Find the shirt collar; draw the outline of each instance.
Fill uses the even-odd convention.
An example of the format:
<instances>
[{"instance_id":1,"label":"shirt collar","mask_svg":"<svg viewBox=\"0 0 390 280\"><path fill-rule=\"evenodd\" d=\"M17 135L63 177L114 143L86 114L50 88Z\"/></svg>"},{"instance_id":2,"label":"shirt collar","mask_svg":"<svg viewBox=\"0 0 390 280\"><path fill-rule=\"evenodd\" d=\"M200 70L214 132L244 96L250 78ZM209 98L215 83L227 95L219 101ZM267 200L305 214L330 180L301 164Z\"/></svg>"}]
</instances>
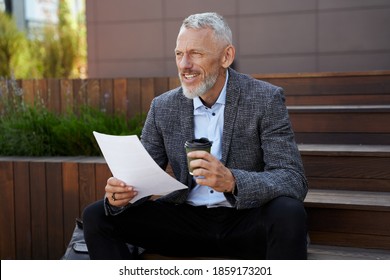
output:
<instances>
[{"instance_id":1,"label":"shirt collar","mask_svg":"<svg viewBox=\"0 0 390 280\"><path fill-rule=\"evenodd\" d=\"M217 103L220 104L225 105L226 97L226 92L227 84L229 76L229 73L227 69L226 71L226 77L224 86L216 102L217 105ZM199 108L199 107L204 106L202 102L199 97L195 97L193 100L194 111L195 110Z\"/></svg>"}]
</instances>

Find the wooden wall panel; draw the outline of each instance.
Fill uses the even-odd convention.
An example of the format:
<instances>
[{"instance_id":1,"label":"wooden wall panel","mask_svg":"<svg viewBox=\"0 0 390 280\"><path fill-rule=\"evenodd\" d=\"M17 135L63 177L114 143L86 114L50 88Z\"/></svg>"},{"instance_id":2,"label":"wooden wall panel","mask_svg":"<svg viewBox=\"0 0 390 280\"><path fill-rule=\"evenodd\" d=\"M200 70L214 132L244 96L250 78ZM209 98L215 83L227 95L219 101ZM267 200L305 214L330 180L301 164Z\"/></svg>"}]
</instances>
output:
<instances>
[{"instance_id":1,"label":"wooden wall panel","mask_svg":"<svg viewBox=\"0 0 390 280\"><path fill-rule=\"evenodd\" d=\"M100 90L100 81L97 79L88 79L87 88L87 105L91 107L100 110L101 99Z\"/></svg>"},{"instance_id":2,"label":"wooden wall panel","mask_svg":"<svg viewBox=\"0 0 390 280\"><path fill-rule=\"evenodd\" d=\"M126 116L127 114L128 99L127 96L127 80L125 79L115 79L114 82L114 110L115 114L124 115Z\"/></svg>"},{"instance_id":3,"label":"wooden wall panel","mask_svg":"<svg viewBox=\"0 0 390 280\"><path fill-rule=\"evenodd\" d=\"M100 82L100 98L101 100L100 109L108 114L112 115L114 112L114 94L113 83L113 79L101 79Z\"/></svg>"},{"instance_id":4,"label":"wooden wall panel","mask_svg":"<svg viewBox=\"0 0 390 280\"><path fill-rule=\"evenodd\" d=\"M15 247L16 243L15 234L15 216L14 211L15 207L14 202L14 184L13 169L13 165L12 161L0 161L0 227L0 257L2 260L7 259L16 259L16 252Z\"/></svg>"},{"instance_id":5,"label":"wooden wall panel","mask_svg":"<svg viewBox=\"0 0 390 280\"><path fill-rule=\"evenodd\" d=\"M94 163L90 163L82 162L83 163L78 163L79 167L79 195L80 210L79 217L81 217L83 209L92 202L95 201L96 194L95 191L95 184L96 186L95 177L95 165Z\"/></svg>"},{"instance_id":6,"label":"wooden wall panel","mask_svg":"<svg viewBox=\"0 0 390 280\"><path fill-rule=\"evenodd\" d=\"M32 258L32 241L31 234L32 236L31 226L32 228L31 219L31 205L30 196L31 192L30 185L30 173L29 162L26 160L22 161L15 161L13 165L14 167L15 206L14 210L15 214L16 245L16 258L19 259L27 259L27 260Z\"/></svg>"},{"instance_id":7,"label":"wooden wall panel","mask_svg":"<svg viewBox=\"0 0 390 280\"><path fill-rule=\"evenodd\" d=\"M80 217L79 194L79 177L78 164L75 162L63 162L62 164L63 184L62 182L63 192L63 197L64 213L63 211L64 219L64 246L66 246L70 239L75 226L75 219Z\"/></svg>"},{"instance_id":8,"label":"wooden wall panel","mask_svg":"<svg viewBox=\"0 0 390 280\"><path fill-rule=\"evenodd\" d=\"M32 258L37 260L48 259L48 230L47 215L48 217L47 208L46 176L45 167L45 163L37 161L30 162L30 166L31 206L32 246Z\"/></svg>"},{"instance_id":9,"label":"wooden wall panel","mask_svg":"<svg viewBox=\"0 0 390 280\"><path fill-rule=\"evenodd\" d=\"M154 91L154 79L152 78L142 78L141 81L141 109L142 113L146 113L149 111L150 105L152 101L155 96Z\"/></svg>"},{"instance_id":10,"label":"wooden wall panel","mask_svg":"<svg viewBox=\"0 0 390 280\"><path fill-rule=\"evenodd\" d=\"M62 175L62 162L46 162L46 180L47 188L46 186L47 196L47 211L48 233L48 248L50 248L48 251L48 259L59 259L64 252L63 241L64 243L64 218L63 214L65 210L63 206L63 193L62 184L63 180Z\"/></svg>"},{"instance_id":11,"label":"wooden wall panel","mask_svg":"<svg viewBox=\"0 0 390 280\"><path fill-rule=\"evenodd\" d=\"M62 112L61 97L60 84L60 80L56 79L48 79L47 82L47 102L49 110L56 113L60 113Z\"/></svg>"},{"instance_id":12,"label":"wooden wall panel","mask_svg":"<svg viewBox=\"0 0 390 280\"><path fill-rule=\"evenodd\" d=\"M62 113L66 113L69 111L73 111L74 96L73 93L73 84L72 80L66 79L61 79L60 82L60 96L61 100L60 101L61 107L61 111Z\"/></svg>"},{"instance_id":13,"label":"wooden wall panel","mask_svg":"<svg viewBox=\"0 0 390 280\"><path fill-rule=\"evenodd\" d=\"M95 168L96 180L95 178L96 189L95 191L96 195L95 200L98 200L103 199L105 192L104 188L105 188L107 181L108 178L112 176L111 172L108 167L106 163L96 163Z\"/></svg>"},{"instance_id":14,"label":"wooden wall panel","mask_svg":"<svg viewBox=\"0 0 390 280\"><path fill-rule=\"evenodd\" d=\"M127 78L127 83L128 101L129 99L128 106L128 117L131 118L135 116L139 115L142 113L141 106L141 83L140 79L134 78L129 78L128 80Z\"/></svg>"}]
</instances>

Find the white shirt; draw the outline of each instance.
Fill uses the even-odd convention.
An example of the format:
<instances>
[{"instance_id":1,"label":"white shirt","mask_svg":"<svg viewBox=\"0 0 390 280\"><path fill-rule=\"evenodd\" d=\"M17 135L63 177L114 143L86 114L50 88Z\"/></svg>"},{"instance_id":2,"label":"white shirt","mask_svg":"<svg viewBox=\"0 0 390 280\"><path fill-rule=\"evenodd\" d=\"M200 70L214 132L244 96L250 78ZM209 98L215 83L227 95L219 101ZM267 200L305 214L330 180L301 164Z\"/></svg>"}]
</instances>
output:
<instances>
[{"instance_id":1,"label":"white shirt","mask_svg":"<svg viewBox=\"0 0 390 280\"><path fill-rule=\"evenodd\" d=\"M228 79L228 70L227 73L225 83L223 88L215 104L211 108L205 107L199 97L194 98L193 102L194 108L194 128L195 138L200 138L205 137L212 141L211 154L221 161L222 155L222 140L224 120L224 112L226 97L226 87ZM199 206L216 207L220 206L231 207L222 192L218 192L207 186L197 185L191 190L186 202L192 205Z\"/></svg>"}]
</instances>

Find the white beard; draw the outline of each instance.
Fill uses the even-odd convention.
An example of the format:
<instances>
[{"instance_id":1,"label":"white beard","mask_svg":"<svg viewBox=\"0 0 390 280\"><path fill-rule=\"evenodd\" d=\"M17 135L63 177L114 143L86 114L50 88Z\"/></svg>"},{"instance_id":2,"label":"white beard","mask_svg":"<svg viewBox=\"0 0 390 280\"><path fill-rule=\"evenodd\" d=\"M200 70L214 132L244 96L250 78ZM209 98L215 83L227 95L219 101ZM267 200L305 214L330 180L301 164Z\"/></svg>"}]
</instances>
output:
<instances>
[{"instance_id":1,"label":"white beard","mask_svg":"<svg viewBox=\"0 0 390 280\"><path fill-rule=\"evenodd\" d=\"M217 80L218 76L218 73L215 75L210 76L198 86L191 90L186 87L182 82L181 84L183 89L183 93L187 98L192 99L196 98L201 96L211 89L215 84ZM180 80L182 79L182 78L179 74Z\"/></svg>"}]
</instances>

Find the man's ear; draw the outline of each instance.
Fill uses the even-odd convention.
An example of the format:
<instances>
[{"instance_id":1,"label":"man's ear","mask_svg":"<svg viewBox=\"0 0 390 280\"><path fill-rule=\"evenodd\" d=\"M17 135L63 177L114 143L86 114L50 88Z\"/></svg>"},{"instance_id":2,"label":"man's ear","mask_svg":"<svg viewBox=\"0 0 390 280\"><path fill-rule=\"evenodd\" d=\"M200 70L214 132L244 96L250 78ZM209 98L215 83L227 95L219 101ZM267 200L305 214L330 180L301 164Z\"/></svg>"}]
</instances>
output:
<instances>
[{"instance_id":1,"label":"man's ear","mask_svg":"<svg viewBox=\"0 0 390 280\"><path fill-rule=\"evenodd\" d=\"M224 53L224 55L222 57L222 67L227 68L233 63L235 56L235 49L233 45L229 45L225 48Z\"/></svg>"}]
</instances>

